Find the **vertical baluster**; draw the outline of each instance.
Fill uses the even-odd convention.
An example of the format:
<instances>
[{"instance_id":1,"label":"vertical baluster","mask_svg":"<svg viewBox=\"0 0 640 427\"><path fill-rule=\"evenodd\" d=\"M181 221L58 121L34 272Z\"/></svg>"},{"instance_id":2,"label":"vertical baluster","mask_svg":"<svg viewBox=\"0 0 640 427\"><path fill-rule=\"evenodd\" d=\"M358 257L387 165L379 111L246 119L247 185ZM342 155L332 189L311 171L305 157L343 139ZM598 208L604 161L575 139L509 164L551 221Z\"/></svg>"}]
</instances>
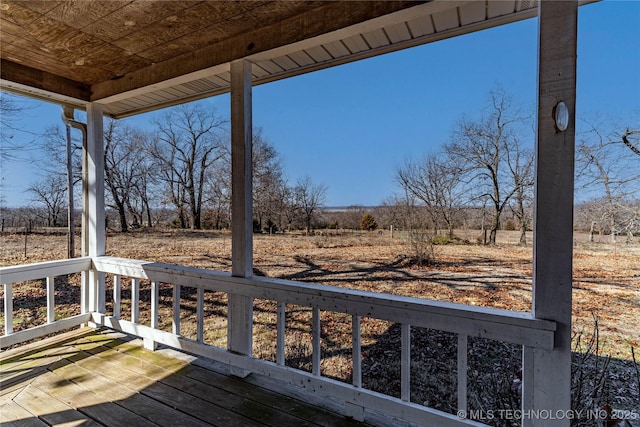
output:
<instances>
[{"instance_id":1,"label":"vertical baluster","mask_svg":"<svg viewBox=\"0 0 640 427\"><path fill-rule=\"evenodd\" d=\"M158 328L158 321L159 315L158 311L159 301L159 283L155 281L151 281L151 313L150 326L153 330ZM157 343L151 338L143 338L143 346L147 349L153 351L157 349Z\"/></svg>"},{"instance_id":2,"label":"vertical baluster","mask_svg":"<svg viewBox=\"0 0 640 427\"><path fill-rule=\"evenodd\" d=\"M140 279L136 278L133 278L131 288L132 286L131 293L131 319L132 323L139 323L139 299Z\"/></svg>"},{"instance_id":3,"label":"vertical baluster","mask_svg":"<svg viewBox=\"0 0 640 427\"><path fill-rule=\"evenodd\" d=\"M5 328L5 335L13 334L13 305L12 284L4 284L4 306Z\"/></svg>"},{"instance_id":4,"label":"vertical baluster","mask_svg":"<svg viewBox=\"0 0 640 427\"><path fill-rule=\"evenodd\" d=\"M53 323L55 320L55 290L54 286L55 282L55 277L46 277L47 301L47 323Z\"/></svg>"},{"instance_id":5,"label":"vertical baluster","mask_svg":"<svg viewBox=\"0 0 640 427\"><path fill-rule=\"evenodd\" d=\"M197 291L197 342L203 343L204 327L204 288L198 288Z\"/></svg>"},{"instance_id":6,"label":"vertical baluster","mask_svg":"<svg viewBox=\"0 0 640 427\"><path fill-rule=\"evenodd\" d=\"M523 346L522 352L523 358L521 377L521 381L522 411L530 411L534 409L534 391L533 387L534 383L534 374L533 355L534 349L531 347ZM531 421L523 422L523 425L530 425Z\"/></svg>"},{"instance_id":7,"label":"vertical baluster","mask_svg":"<svg viewBox=\"0 0 640 427\"><path fill-rule=\"evenodd\" d=\"M173 310L172 331L173 335L180 335L180 315L181 299L180 301L181 295L181 289L180 285L176 284L173 287Z\"/></svg>"},{"instance_id":8,"label":"vertical baluster","mask_svg":"<svg viewBox=\"0 0 640 427\"><path fill-rule=\"evenodd\" d=\"M312 373L315 375L320 375L321 371L320 369L321 359L321 333L320 314L320 310L314 307L312 310L312 365Z\"/></svg>"},{"instance_id":9,"label":"vertical baluster","mask_svg":"<svg viewBox=\"0 0 640 427\"><path fill-rule=\"evenodd\" d=\"M458 411L467 411L467 379L468 345L468 336L464 334L458 334L457 355L457 395Z\"/></svg>"},{"instance_id":10,"label":"vertical baluster","mask_svg":"<svg viewBox=\"0 0 640 427\"><path fill-rule=\"evenodd\" d=\"M286 303L282 302L279 302L277 308L277 332L276 355L276 361L278 365L285 365L285 329L286 323Z\"/></svg>"},{"instance_id":11,"label":"vertical baluster","mask_svg":"<svg viewBox=\"0 0 640 427\"><path fill-rule=\"evenodd\" d=\"M113 317L116 319L120 319L121 309L121 277L119 274L115 274L113 278Z\"/></svg>"},{"instance_id":12,"label":"vertical baluster","mask_svg":"<svg viewBox=\"0 0 640 427\"><path fill-rule=\"evenodd\" d=\"M352 317L352 355L353 371L352 375L353 379L353 385L357 387L362 387L362 378L361 355L361 327L360 323L361 321L360 316L354 315Z\"/></svg>"},{"instance_id":13,"label":"vertical baluster","mask_svg":"<svg viewBox=\"0 0 640 427\"><path fill-rule=\"evenodd\" d=\"M89 299L88 284L89 286L88 279L88 271L82 271L81 274L81 313L84 314L89 312Z\"/></svg>"},{"instance_id":14,"label":"vertical baluster","mask_svg":"<svg viewBox=\"0 0 640 427\"><path fill-rule=\"evenodd\" d=\"M158 320L159 314L158 316L159 300L159 284L155 281L151 281L151 319L150 324L151 328L156 329L158 328Z\"/></svg>"},{"instance_id":15,"label":"vertical baluster","mask_svg":"<svg viewBox=\"0 0 640 427\"><path fill-rule=\"evenodd\" d=\"M406 402L410 402L410 372L411 352L410 325L406 324L402 324L401 327L401 399Z\"/></svg>"}]
</instances>

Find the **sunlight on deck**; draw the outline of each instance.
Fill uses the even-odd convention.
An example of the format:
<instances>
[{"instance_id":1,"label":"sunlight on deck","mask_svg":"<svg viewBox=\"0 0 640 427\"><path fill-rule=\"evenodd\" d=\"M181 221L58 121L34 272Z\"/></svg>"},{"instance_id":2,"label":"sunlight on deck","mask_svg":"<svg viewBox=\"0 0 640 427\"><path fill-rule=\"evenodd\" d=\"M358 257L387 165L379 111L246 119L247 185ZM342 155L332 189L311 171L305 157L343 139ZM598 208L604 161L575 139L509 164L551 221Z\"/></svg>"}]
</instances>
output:
<instances>
[{"instance_id":1,"label":"sunlight on deck","mask_svg":"<svg viewBox=\"0 0 640 427\"><path fill-rule=\"evenodd\" d=\"M90 329L79 329L42 341L3 352L0 358L0 424L7 426L80 425L84 426L161 425L202 426L206 425L223 426L353 426L366 425L302 401L225 374L223 369L212 369L212 362L171 350L149 351L141 347L139 340L133 340L119 333Z\"/></svg>"}]
</instances>

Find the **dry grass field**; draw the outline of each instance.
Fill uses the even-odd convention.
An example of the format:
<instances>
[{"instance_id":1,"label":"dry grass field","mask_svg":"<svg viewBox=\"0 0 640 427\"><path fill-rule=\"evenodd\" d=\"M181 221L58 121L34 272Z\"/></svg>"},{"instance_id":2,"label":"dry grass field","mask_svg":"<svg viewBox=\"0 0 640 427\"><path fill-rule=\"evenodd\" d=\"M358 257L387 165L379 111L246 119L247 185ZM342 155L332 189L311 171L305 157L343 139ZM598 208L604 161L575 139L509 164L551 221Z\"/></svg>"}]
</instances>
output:
<instances>
[{"instance_id":1,"label":"dry grass field","mask_svg":"<svg viewBox=\"0 0 640 427\"><path fill-rule=\"evenodd\" d=\"M532 246L516 246L518 232L498 232L498 245L489 247L471 244L446 244L432 246L433 261L425 264L416 263L408 239L384 232L328 232L307 236L298 234L254 235L254 274L364 290L522 311L531 310ZM598 321L596 357L591 363L604 363L608 356L620 363L613 370L624 386L633 381L625 396L615 396L622 406L640 406L636 363L631 360L640 355L640 242L610 244L605 236L595 243L586 243L586 236L576 235L574 249L574 273L573 312L576 350L580 353L593 337L594 319ZM108 233L107 255L226 271L230 271L231 241L228 232L164 231L138 231L126 234ZM444 410L455 409L455 337L429 330L414 330L412 339L415 344L415 363L424 365L423 360L435 355L440 362L431 364L439 373L420 371L421 376L435 375L437 381L416 381L426 389L414 394L418 400ZM350 381L351 357L351 321L348 316L322 312L322 374L344 381ZM25 235L1 235L0 265L11 265L65 258L66 236L51 234L27 235L25 258ZM308 308L287 306L287 364L309 370L311 365L310 312ZM30 283L14 287L16 330L45 322L45 290L42 283ZM376 319L362 319L363 355L372 360L389 358L389 348L398 348L399 332L397 326ZM254 356L275 360L275 302L255 301ZM205 342L226 346L226 297L208 291L205 295ZM387 361L383 363L364 360L362 369L369 374L368 386L373 389L400 389L394 382L399 375L399 364ZM502 361L507 383L520 362L517 350L501 344L485 347L478 360L471 358L470 367L490 361L500 369L497 359L507 357ZM78 277L70 277L56 282L57 317L78 312ZM195 338L195 295L182 288L182 335ZM161 287L161 329L171 329L171 286ZM470 388L485 388L482 378L472 376L483 370L471 370ZM475 242L478 232L457 232L463 241ZM123 318L127 318L127 285L123 285ZM141 299L148 302L148 289L143 283ZM431 396L450 396L438 402L428 402ZM505 407L515 403L506 395ZM142 320L148 319L148 310L142 310ZM480 344L470 340L470 351Z\"/></svg>"}]
</instances>

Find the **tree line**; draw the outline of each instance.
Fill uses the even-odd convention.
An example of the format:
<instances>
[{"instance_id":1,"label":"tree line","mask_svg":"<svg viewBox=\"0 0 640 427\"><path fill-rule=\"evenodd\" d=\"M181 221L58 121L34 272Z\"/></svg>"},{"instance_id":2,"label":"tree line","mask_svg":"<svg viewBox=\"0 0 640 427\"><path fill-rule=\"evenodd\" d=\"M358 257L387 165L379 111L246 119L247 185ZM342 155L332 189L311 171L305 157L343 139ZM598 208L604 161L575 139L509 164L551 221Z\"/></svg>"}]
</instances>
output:
<instances>
[{"instance_id":1,"label":"tree line","mask_svg":"<svg viewBox=\"0 0 640 427\"><path fill-rule=\"evenodd\" d=\"M187 104L167 110L163 116L153 122L155 131L148 132L116 120L106 120L104 128L105 195L107 208L116 213L118 230L125 232L133 228L152 227L170 210L175 214L169 222L174 227L195 229L210 228L221 229L230 225L231 159L229 121L214 110L199 104ZM283 170L281 156L259 129L254 129L252 152L255 230L273 232L289 228L305 228L309 231L326 197L326 186L314 182L308 177L303 177L290 184ZM48 225L54 227L63 223L62 213L66 208L65 151L66 139L61 127L55 126L50 128L43 141L50 161L42 178L28 188L34 199L47 209L49 218ZM74 140L73 169L76 183L81 183L81 141Z\"/></svg>"},{"instance_id":2,"label":"tree line","mask_svg":"<svg viewBox=\"0 0 640 427\"><path fill-rule=\"evenodd\" d=\"M527 230L531 230L535 164L533 118L499 85L490 92L484 109L476 114L462 116L452 128L449 141L438 149L395 166L394 175L400 191L388 198L375 210L355 206L339 212L324 210L327 187L304 176L291 184L283 171L282 157L259 129L254 129L253 146L254 230L272 233L294 229L304 229L308 232L317 227L364 229L392 226L405 229L432 229L434 233L445 231L451 238L456 228L476 228L487 232L486 243L495 243L497 230L505 228L520 230L520 241L525 243ZM104 128L106 204L115 217L110 226L122 231L169 222L174 227L196 229L229 227L231 212L230 200L231 182L229 120L203 104L193 103L169 109L153 122L154 132L144 131L119 121L107 120ZM593 123L581 122L576 138L576 227L594 234L631 235L640 231L640 130L603 120ZM51 127L43 139L49 161L43 176L28 189L40 209L29 211L33 222L35 211L40 221L51 227L64 225L66 205L65 152L66 138L62 128ZM75 139L73 149L73 171L76 184L81 182L81 142ZM13 114L16 104L5 103ZM365 214L376 215L362 222Z\"/></svg>"},{"instance_id":3,"label":"tree line","mask_svg":"<svg viewBox=\"0 0 640 427\"><path fill-rule=\"evenodd\" d=\"M502 221L507 214L518 225L512 228L520 230L520 243L526 242L526 231L532 227L535 176L534 129L532 115L526 114L500 86L489 93L485 109L475 117L463 116L452 129L450 142L443 145L440 151L429 153L420 159L409 159L395 169L396 180L403 192L395 198L410 206L421 206L427 214L428 224L435 230L446 229L451 237L454 229L465 223L470 214L479 210L483 213L481 227L489 229L488 243L495 243L496 233L504 225ZM640 129L634 129L602 120L596 124L582 121L576 137L576 228L610 235L613 242L620 233L629 237L640 232ZM424 221L424 217L415 217L413 221Z\"/></svg>"}]
</instances>

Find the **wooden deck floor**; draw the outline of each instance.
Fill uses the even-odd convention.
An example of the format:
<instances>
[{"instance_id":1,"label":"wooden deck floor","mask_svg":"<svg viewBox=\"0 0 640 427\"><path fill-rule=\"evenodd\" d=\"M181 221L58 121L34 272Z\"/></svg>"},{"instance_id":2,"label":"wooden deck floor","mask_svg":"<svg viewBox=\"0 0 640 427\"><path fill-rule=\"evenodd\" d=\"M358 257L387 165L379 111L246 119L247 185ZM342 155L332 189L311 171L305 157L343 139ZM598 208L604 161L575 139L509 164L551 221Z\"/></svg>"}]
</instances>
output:
<instances>
[{"instance_id":1,"label":"wooden deck floor","mask_svg":"<svg viewBox=\"0 0 640 427\"><path fill-rule=\"evenodd\" d=\"M367 426L299 399L255 385L255 381L227 376L222 371L212 368L215 364L170 350L152 352L116 333L86 329L81 329L30 345L0 353L0 425L5 426L43 426L47 425L84 426L221 426L228 427L275 426L279 427L298 426Z\"/></svg>"}]
</instances>

